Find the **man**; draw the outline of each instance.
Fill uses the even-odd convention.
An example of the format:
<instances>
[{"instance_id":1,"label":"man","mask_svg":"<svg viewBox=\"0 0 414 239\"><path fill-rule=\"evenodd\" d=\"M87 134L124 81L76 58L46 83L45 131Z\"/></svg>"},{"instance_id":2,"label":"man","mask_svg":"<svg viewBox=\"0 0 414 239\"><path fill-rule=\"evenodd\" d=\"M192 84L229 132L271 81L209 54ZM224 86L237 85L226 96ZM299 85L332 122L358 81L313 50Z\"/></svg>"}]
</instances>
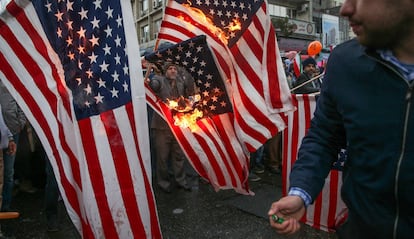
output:
<instances>
[{"instance_id":1,"label":"man","mask_svg":"<svg viewBox=\"0 0 414 239\"><path fill-rule=\"evenodd\" d=\"M350 25L357 36L357 40L352 40L336 47L330 57L320 96L311 126L301 145L296 162L290 175L290 189L288 195L273 203L269 211L270 224L281 234L292 234L298 231L300 227L299 220L310 203L318 196L332 163L337 157L340 147L346 147L348 155L343 174L342 198L348 207L348 219L337 231L339 238L374 238L378 239L403 238L413 238L414 232L414 100L412 95L414 84L414 0L346 0L341 8L340 13L349 18ZM278 223L271 220L272 214L285 219Z\"/></svg>"},{"instance_id":2,"label":"man","mask_svg":"<svg viewBox=\"0 0 414 239\"><path fill-rule=\"evenodd\" d=\"M18 146L19 138L20 133L25 126L26 122L26 118L24 114L13 97L2 82L0 79L0 104L2 108L2 114L5 122L7 126L10 130L13 135L14 142L16 143L16 147ZM0 211L10 211L14 182L14 176L15 154L7 154L8 148L5 148L3 153L4 157L4 176L3 199L3 204Z\"/></svg>"},{"instance_id":3,"label":"man","mask_svg":"<svg viewBox=\"0 0 414 239\"><path fill-rule=\"evenodd\" d=\"M156 159L156 175L157 185L165 192L170 193L172 189L168 171L168 162L171 158L171 165L177 186L186 190L191 190L191 187L187 184L184 166L186 160L185 156L167 123L160 115L154 113L151 123L151 127L153 138L153 147L152 151L155 151ZM171 63L167 63L164 68L165 70L165 77L156 75L150 80L149 84L150 86L161 100L165 101L170 100L175 100L181 97L188 98L195 86L188 86L186 82L178 76L178 69L176 65Z\"/></svg>"},{"instance_id":4,"label":"man","mask_svg":"<svg viewBox=\"0 0 414 239\"><path fill-rule=\"evenodd\" d=\"M291 88L295 88L313 78L316 74L316 62L314 58L310 57L309 57L302 62L303 71L302 73L294 83ZM307 94L312 93L319 92L320 88L320 84L319 79L316 79L294 90L295 95L296 94Z\"/></svg>"}]
</instances>

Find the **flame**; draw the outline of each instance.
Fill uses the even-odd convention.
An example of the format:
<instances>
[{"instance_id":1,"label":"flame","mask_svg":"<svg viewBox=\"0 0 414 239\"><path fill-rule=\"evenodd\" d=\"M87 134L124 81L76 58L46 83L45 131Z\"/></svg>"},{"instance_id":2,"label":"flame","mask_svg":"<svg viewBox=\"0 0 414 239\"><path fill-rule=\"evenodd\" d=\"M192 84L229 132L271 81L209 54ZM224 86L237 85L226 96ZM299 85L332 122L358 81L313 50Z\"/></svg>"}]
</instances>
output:
<instances>
[{"instance_id":1,"label":"flame","mask_svg":"<svg viewBox=\"0 0 414 239\"><path fill-rule=\"evenodd\" d=\"M196 109L191 112L192 113L187 113L179 112L174 115L174 125L178 126L182 128L188 128L192 131L190 132L195 132L198 128L197 121L198 119L203 117L203 112L197 109Z\"/></svg>"},{"instance_id":2,"label":"flame","mask_svg":"<svg viewBox=\"0 0 414 239\"><path fill-rule=\"evenodd\" d=\"M227 45L228 43L229 36L221 28L216 26L213 21L211 17L205 15L200 9L193 7L191 7L191 2L187 0L187 4L182 4L184 7L188 9L193 18L197 19L202 25L206 27L214 34L225 44ZM241 30L241 24L239 20L237 19L233 19L233 21L229 23L229 25L225 27L224 28L228 30L230 34L231 32ZM182 20L182 22L186 24L186 28L190 30L194 30L195 26L184 19L184 17L180 16L180 20Z\"/></svg>"},{"instance_id":3,"label":"flame","mask_svg":"<svg viewBox=\"0 0 414 239\"><path fill-rule=\"evenodd\" d=\"M187 99L181 96L177 100L173 100L167 99L167 105L173 112L174 125L178 126L182 128L189 128L193 132L197 130L198 128L197 124L197 120L203 117L203 112L198 109L193 107L201 100L201 94L195 94L197 95L191 96Z\"/></svg>"}]
</instances>

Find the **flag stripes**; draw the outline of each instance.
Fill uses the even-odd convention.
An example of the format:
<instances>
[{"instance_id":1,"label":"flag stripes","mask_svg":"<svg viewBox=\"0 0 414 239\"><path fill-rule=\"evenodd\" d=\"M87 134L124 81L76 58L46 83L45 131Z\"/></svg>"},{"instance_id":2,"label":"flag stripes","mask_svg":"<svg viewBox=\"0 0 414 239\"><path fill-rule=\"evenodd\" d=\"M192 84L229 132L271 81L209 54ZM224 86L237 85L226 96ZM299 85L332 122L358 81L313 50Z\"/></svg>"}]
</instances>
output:
<instances>
[{"instance_id":1,"label":"flag stripes","mask_svg":"<svg viewBox=\"0 0 414 239\"><path fill-rule=\"evenodd\" d=\"M282 194L287 195L289 187L289 174L296 159L299 147L302 140L310 126L310 124L316 105L316 95L308 95L294 94L292 97L292 103L297 109L296 111L288 113L286 119L288 127L283 132L283 160L282 164L283 168L282 173ZM341 177L342 172L335 170L331 170L325 182L325 186L319 196L314 200L314 204L309 206L302 220L305 223L315 228L326 231L333 231L335 227L335 223L337 218L343 211L346 207L340 196L340 190L342 183Z\"/></svg>"}]
</instances>

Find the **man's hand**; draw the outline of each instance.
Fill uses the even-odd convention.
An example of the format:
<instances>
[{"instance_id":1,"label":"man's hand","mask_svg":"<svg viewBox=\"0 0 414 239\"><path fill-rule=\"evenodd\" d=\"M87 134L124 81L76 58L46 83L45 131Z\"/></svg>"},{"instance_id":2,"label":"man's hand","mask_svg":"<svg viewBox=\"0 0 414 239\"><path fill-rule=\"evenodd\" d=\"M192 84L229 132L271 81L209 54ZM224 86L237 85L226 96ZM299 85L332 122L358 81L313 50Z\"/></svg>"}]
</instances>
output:
<instances>
[{"instance_id":1,"label":"man's hand","mask_svg":"<svg viewBox=\"0 0 414 239\"><path fill-rule=\"evenodd\" d=\"M295 233L300 230L300 225L299 220L304 214L306 210L303 200L298 196L286 196L277 201L273 203L268 213L269 217L270 225L275 228L278 233L283 234L290 235ZM279 218L283 218L284 219L282 223L279 222L275 222L272 218L273 215L275 215Z\"/></svg>"},{"instance_id":2,"label":"man's hand","mask_svg":"<svg viewBox=\"0 0 414 239\"><path fill-rule=\"evenodd\" d=\"M16 143L12 140L10 140L8 146L7 154L12 155L14 155L16 153L17 147Z\"/></svg>"}]
</instances>

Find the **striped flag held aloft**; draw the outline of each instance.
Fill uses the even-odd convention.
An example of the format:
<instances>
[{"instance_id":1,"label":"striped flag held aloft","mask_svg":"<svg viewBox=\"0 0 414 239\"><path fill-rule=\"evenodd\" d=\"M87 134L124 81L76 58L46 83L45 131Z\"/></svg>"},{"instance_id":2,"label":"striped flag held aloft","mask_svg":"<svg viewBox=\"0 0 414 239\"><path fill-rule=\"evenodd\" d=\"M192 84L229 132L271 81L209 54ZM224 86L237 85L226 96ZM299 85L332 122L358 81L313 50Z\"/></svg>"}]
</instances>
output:
<instances>
[{"instance_id":1,"label":"striped flag held aloft","mask_svg":"<svg viewBox=\"0 0 414 239\"><path fill-rule=\"evenodd\" d=\"M248 1L250 0L228 1L168 0L158 38L176 43L201 35L206 35L207 43L211 48L226 87L227 94L233 107L233 121L235 132L245 151L253 152L281 130L286 127L279 113L293 110L290 98L290 94L277 44L276 37L268 12L266 1L262 0Z\"/></svg>"},{"instance_id":2,"label":"striped flag held aloft","mask_svg":"<svg viewBox=\"0 0 414 239\"><path fill-rule=\"evenodd\" d=\"M346 154L343 150L338 156L338 161L331 167L333 168L326 179L324 188L317 198L315 199L313 204L308 207L305 215L302 219L303 222L315 228L326 231L333 231L337 221L343 220L344 212L346 212L346 207L340 196L340 191L342 184L342 171L343 164L346 158ZM283 185L282 192L286 196L289 189L289 174L296 159L299 147L302 140L310 126L310 124L316 105L316 96L311 94L309 95L293 94L292 99L293 105L298 109L294 112L287 113L287 120L288 128L283 131L283 162L282 179Z\"/></svg>"},{"instance_id":3,"label":"striped flag held aloft","mask_svg":"<svg viewBox=\"0 0 414 239\"><path fill-rule=\"evenodd\" d=\"M0 77L21 107L36 131L47 153L53 167L66 208L74 224L84 238L161 238L155 202L151 184L151 179L149 143L144 85L140 65L134 63L134 56L139 56L139 51L131 9L130 0L94 1L70 0L66 1L50 0L15 0L10 2L0 16Z\"/></svg>"}]
</instances>

